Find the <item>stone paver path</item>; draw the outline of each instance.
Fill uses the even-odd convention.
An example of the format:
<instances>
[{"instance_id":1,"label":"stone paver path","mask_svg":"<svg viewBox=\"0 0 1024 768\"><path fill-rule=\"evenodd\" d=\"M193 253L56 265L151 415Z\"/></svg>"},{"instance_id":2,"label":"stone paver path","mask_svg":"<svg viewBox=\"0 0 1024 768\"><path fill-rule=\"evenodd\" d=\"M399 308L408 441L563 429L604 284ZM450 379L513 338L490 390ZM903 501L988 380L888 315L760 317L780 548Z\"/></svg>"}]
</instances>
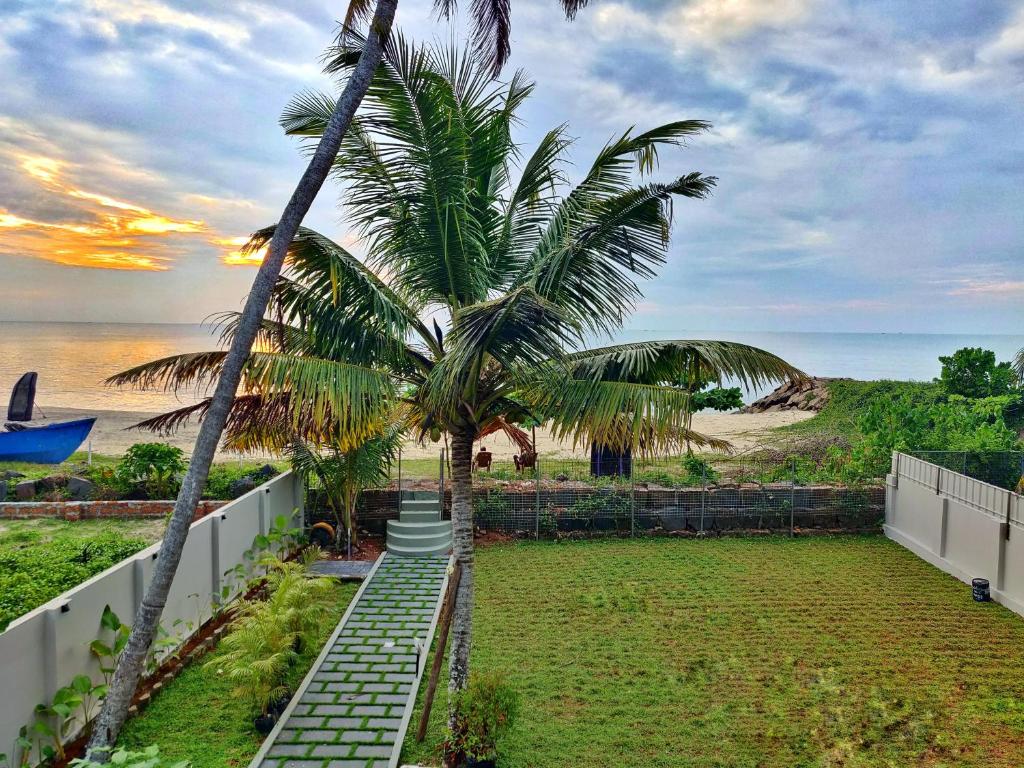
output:
<instances>
[{"instance_id":1,"label":"stone paver path","mask_svg":"<svg viewBox=\"0 0 1024 768\"><path fill-rule=\"evenodd\" d=\"M358 601L337 631L326 654L308 675L290 712L286 711L274 735L251 763L251 768L384 768L397 765L401 744L414 704L419 678L417 640L425 655L430 645L433 618L440 605L448 557L402 557L386 554L358 597Z\"/></svg>"}]
</instances>

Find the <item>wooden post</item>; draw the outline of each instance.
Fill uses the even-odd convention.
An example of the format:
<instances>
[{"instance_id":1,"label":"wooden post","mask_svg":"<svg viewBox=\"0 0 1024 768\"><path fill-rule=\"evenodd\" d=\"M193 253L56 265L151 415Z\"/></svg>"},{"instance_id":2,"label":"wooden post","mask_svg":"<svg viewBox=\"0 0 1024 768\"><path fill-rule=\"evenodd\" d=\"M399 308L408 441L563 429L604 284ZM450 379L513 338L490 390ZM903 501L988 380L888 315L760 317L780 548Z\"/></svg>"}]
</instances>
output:
<instances>
[{"instance_id":1,"label":"wooden post","mask_svg":"<svg viewBox=\"0 0 1024 768\"><path fill-rule=\"evenodd\" d=\"M461 575L461 565L456 562L449 584L441 616L436 648L424 701L424 705L416 735L416 742L422 742L425 737L442 663L445 655L445 651Z\"/></svg>"}]
</instances>

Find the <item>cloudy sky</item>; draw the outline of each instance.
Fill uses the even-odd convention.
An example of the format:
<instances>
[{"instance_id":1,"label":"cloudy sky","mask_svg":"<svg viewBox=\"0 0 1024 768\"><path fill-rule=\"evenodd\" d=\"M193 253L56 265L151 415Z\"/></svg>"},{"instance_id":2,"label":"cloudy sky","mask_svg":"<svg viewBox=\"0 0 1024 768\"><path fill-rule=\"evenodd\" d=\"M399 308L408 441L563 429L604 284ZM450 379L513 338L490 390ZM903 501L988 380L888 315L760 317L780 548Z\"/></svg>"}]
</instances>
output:
<instances>
[{"instance_id":1,"label":"cloudy sky","mask_svg":"<svg viewBox=\"0 0 1024 768\"><path fill-rule=\"evenodd\" d=\"M582 167L614 133L683 117L710 120L716 128L684 149L661 156L664 177L696 169L721 179L712 200L678 202L670 261L631 323L634 329L1019 332L1024 321L1024 1L970 0L594 0L572 25L559 16L554 0L514 0L512 68L524 66L538 83L519 138L527 147L548 129L566 121L577 140L572 157ZM0 0L0 319L196 322L217 311L238 307L255 270L235 251L248 232L274 221L303 165L295 144L280 133L276 116L298 89L333 87L319 72L318 59L344 11L342 1ZM445 39L466 33L431 16L428 0L400 0L399 26L412 37ZM327 188L308 222L339 239L346 225L335 208L336 190Z\"/></svg>"}]
</instances>

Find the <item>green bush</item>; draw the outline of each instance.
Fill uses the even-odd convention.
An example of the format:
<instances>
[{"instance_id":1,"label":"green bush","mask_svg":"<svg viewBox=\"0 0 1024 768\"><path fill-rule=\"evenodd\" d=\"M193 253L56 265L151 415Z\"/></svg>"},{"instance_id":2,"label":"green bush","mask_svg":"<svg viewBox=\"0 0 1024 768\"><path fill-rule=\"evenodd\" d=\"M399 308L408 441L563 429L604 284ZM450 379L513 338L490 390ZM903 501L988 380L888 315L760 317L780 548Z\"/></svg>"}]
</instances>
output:
<instances>
[{"instance_id":1,"label":"green bush","mask_svg":"<svg viewBox=\"0 0 1024 768\"><path fill-rule=\"evenodd\" d=\"M114 476L126 491L141 484L151 498L169 498L176 494L180 485L177 475L185 471L186 465L183 452L180 448L164 443L137 443L128 449L114 471Z\"/></svg>"},{"instance_id":2,"label":"green bush","mask_svg":"<svg viewBox=\"0 0 1024 768\"><path fill-rule=\"evenodd\" d=\"M448 733L444 745L447 765L461 765L467 760L483 760L495 758L497 751L497 742L513 725L519 710L519 696L500 673L491 672L471 675L467 689L453 695L451 702L454 726Z\"/></svg>"},{"instance_id":3,"label":"green bush","mask_svg":"<svg viewBox=\"0 0 1024 768\"><path fill-rule=\"evenodd\" d=\"M145 540L125 537L113 532L103 532L91 536L71 535L58 535L43 545L29 533L16 542L6 541L0 548L0 632L13 620L144 548L147 544Z\"/></svg>"},{"instance_id":4,"label":"green bush","mask_svg":"<svg viewBox=\"0 0 1024 768\"><path fill-rule=\"evenodd\" d=\"M250 476L255 471L253 467L242 466L227 464L219 464L211 467L204 490L204 496L212 499L227 500L232 498L232 484L239 480Z\"/></svg>"},{"instance_id":5,"label":"green bush","mask_svg":"<svg viewBox=\"0 0 1024 768\"><path fill-rule=\"evenodd\" d=\"M980 398L995 397L1009 394L1014 387L1015 375L1010 362L997 363L995 353L981 348L964 347L958 350L951 356L943 356L938 359L942 364L941 377L937 380L948 394L972 398Z\"/></svg>"}]
</instances>

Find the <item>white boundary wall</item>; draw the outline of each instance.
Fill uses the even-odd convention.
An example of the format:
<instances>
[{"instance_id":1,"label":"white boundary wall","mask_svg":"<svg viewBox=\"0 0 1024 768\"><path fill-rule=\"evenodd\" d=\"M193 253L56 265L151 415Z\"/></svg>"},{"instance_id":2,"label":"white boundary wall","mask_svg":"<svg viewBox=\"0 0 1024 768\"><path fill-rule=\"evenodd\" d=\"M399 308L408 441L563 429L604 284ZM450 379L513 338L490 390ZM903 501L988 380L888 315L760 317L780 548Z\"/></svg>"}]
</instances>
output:
<instances>
[{"instance_id":1,"label":"white boundary wall","mask_svg":"<svg viewBox=\"0 0 1024 768\"><path fill-rule=\"evenodd\" d=\"M157 542L12 622L0 636L0 753L20 754L14 747L19 728L33 721L35 705L50 702L58 688L69 684L76 675L89 674L95 683L103 681L97 661L90 653L88 644L101 636L100 617L108 604L124 623L131 623L150 579L162 543ZM244 562L243 553L251 548L255 536L269 532L278 516L284 516L294 528L302 525L303 489L301 481L289 470L196 522L191 527L160 623L183 644L213 613L213 603L220 598L223 585L231 588L228 600L235 598L243 583L224 575ZM106 632L103 642L109 642L110 632Z\"/></svg>"},{"instance_id":2,"label":"white boundary wall","mask_svg":"<svg viewBox=\"0 0 1024 768\"><path fill-rule=\"evenodd\" d=\"M933 565L967 583L978 577L989 579L993 599L1024 616L1024 497L1011 492L902 453L894 453L891 472L886 480L886 511L884 528L886 535Z\"/></svg>"}]
</instances>

